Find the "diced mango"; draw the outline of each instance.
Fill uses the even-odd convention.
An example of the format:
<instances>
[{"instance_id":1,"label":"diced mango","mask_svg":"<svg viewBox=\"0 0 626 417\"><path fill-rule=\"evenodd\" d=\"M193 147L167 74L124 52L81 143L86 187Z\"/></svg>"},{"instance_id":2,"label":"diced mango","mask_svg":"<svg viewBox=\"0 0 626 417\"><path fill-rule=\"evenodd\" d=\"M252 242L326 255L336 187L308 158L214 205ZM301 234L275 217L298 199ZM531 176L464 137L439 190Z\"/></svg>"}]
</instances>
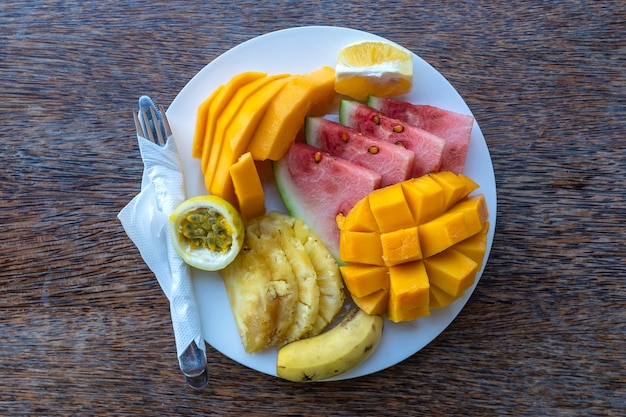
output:
<instances>
[{"instance_id":1,"label":"diced mango","mask_svg":"<svg viewBox=\"0 0 626 417\"><path fill-rule=\"evenodd\" d=\"M386 314L389 319L397 322L410 320L429 315L431 308L443 308L458 298L473 284L481 267L487 246L487 233L489 229L487 204L483 194L470 195L479 186L468 177L444 171L408 180L374 191L358 202L346 216L338 215L336 220L340 230L340 259L349 265L341 267L346 271L346 285L356 303L368 312L380 310L386 302ZM388 301L381 298L386 294L380 287L382 278L365 279L366 275L385 269L380 266L388 267L389 280Z\"/></svg>"},{"instance_id":2,"label":"diced mango","mask_svg":"<svg viewBox=\"0 0 626 417\"><path fill-rule=\"evenodd\" d=\"M384 288L389 288L389 279L388 268L379 266L356 264L339 266L344 282L350 293L356 297L363 297Z\"/></svg>"},{"instance_id":3,"label":"diced mango","mask_svg":"<svg viewBox=\"0 0 626 417\"><path fill-rule=\"evenodd\" d=\"M266 210L265 207L265 196L261 181L254 161L249 153L244 153L235 164L231 165L229 170L237 199L238 207L244 221L248 221L264 214Z\"/></svg>"},{"instance_id":4,"label":"diced mango","mask_svg":"<svg viewBox=\"0 0 626 417\"><path fill-rule=\"evenodd\" d=\"M444 291L438 288L431 283L429 290L430 302L429 306L432 310L432 308L442 308L447 306L459 297L454 297L448 294Z\"/></svg>"},{"instance_id":5,"label":"diced mango","mask_svg":"<svg viewBox=\"0 0 626 417\"><path fill-rule=\"evenodd\" d=\"M398 322L409 321L417 319L421 317L425 317L430 315L430 308L428 304L424 305L421 305L415 308L407 310L390 310L388 305L387 317L391 320L397 323Z\"/></svg>"},{"instance_id":6,"label":"diced mango","mask_svg":"<svg viewBox=\"0 0 626 417\"><path fill-rule=\"evenodd\" d=\"M459 201L467 196L473 189L469 188L467 183L464 179L450 171L442 171L430 176L431 178L437 182L442 188L443 192L443 210L446 211Z\"/></svg>"},{"instance_id":7,"label":"diced mango","mask_svg":"<svg viewBox=\"0 0 626 417\"><path fill-rule=\"evenodd\" d=\"M422 255L417 225L409 228L400 229L381 234L382 255L385 265L390 266L421 259Z\"/></svg>"},{"instance_id":8,"label":"diced mango","mask_svg":"<svg viewBox=\"0 0 626 417\"><path fill-rule=\"evenodd\" d=\"M419 226L419 232L422 251L422 256L425 258L432 256L468 238L481 231L488 217L487 207L484 195L480 195L468 197L464 199L442 215L430 221Z\"/></svg>"},{"instance_id":9,"label":"diced mango","mask_svg":"<svg viewBox=\"0 0 626 417\"><path fill-rule=\"evenodd\" d=\"M412 319L429 314L429 278L423 261L414 261L395 266L389 268L390 289L387 313L387 317L394 322L398 322Z\"/></svg>"},{"instance_id":10,"label":"diced mango","mask_svg":"<svg viewBox=\"0 0 626 417\"><path fill-rule=\"evenodd\" d=\"M444 212L443 208L444 192L441 186L434 180L430 176L426 175L421 177L408 180L401 183L407 201L416 224L420 224L430 220L440 215Z\"/></svg>"},{"instance_id":11,"label":"diced mango","mask_svg":"<svg viewBox=\"0 0 626 417\"><path fill-rule=\"evenodd\" d=\"M306 116L312 108L316 107L319 103L333 101L335 96L334 87L335 74L333 68L326 66L314 72L294 77L276 96L271 102L258 127L251 141L248 149L255 160L278 160L283 156L294 141L304 122Z\"/></svg>"},{"instance_id":12,"label":"diced mango","mask_svg":"<svg viewBox=\"0 0 626 417\"><path fill-rule=\"evenodd\" d=\"M459 212L449 212L437 218L419 226L418 230L422 252L422 257L427 258L436 254L463 240L469 236L466 229L463 213Z\"/></svg>"},{"instance_id":13,"label":"diced mango","mask_svg":"<svg viewBox=\"0 0 626 417\"><path fill-rule=\"evenodd\" d=\"M216 167L214 171L204 175L211 175L212 179L209 188L210 194L221 195L233 195L233 185L229 173L229 167L245 152L254 132L273 97L285 86L289 78L283 74L268 77L269 81L248 97L244 102L237 113L232 119L223 136L223 141Z\"/></svg>"},{"instance_id":14,"label":"diced mango","mask_svg":"<svg viewBox=\"0 0 626 417\"><path fill-rule=\"evenodd\" d=\"M381 315L387 312L389 297L389 288L385 288L363 297L357 297L352 295L353 300L357 306L367 313L371 315Z\"/></svg>"},{"instance_id":15,"label":"diced mango","mask_svg":"<svg viewBox=\"0 0 626 417\"><path fill-rule=\"evenodd\" d=\"M468 288L473 284L476 274L478 266L474 260L451 248L429 258L425 261L426 269L431 283L453 297L458 297Z\"/></svg>"},{"instance_id":16,"label":"diced mango","mask_svg":"<svg viewBox=\"0 0 626 417\"><path fill-rule=\"evenodd\" d=\"M192 150L192 158L201 158L203 150L205 137L206 133L207 119L210 105L214 99L225 86L221 85L211 92L213 93L199 105L197 111L196 120Z\"/></svg>"},{"instance_id":17,"label":"diced mango","mask_svg":"<svg viewBox=\"0 0 626 417\"><path fill-rule=\"evenodd\" d=\"M345 230L340 230L340 259L345 262L362 263L373 265L384 266L382 255L382 250L380 238L380 234L375 232L357 232Z\"/></svg>"},{"instance_id":18,"label":"diced mango","mask_svg":"<svg viewBox=\"0 0 626 417\"><path fill-rule=\"evenodd\" d=\"M458 203L449 210L451 211L463 213L467 229L468 237L480 232L483 229L484 225L488 218L488 212L485 198L483 194L480 194L475 196L471 196Z\"/></svg>"},{"instance_id":19,"label":"diced mango","mask_svg":"<svg viewBox=\"0 0 626 417\"><path fill-rule=\"evenodd\" d=\"M487 246L487 234L489 227L489 222L485 222L483 229L478 233L452 246L452 248L464 254L478 264L478 269L481 270Z\"/></svg>"},{"instance_id":20,"label":"diced mango","mask_svg":"<svg viewBox=\"0 0 626 417\"><path fill-rule=\"evenodd\" d=\"M479 184L478 184L469 177L463 174L459 174L459 178L463 180L466 183L468 195L480 187Z\"/></svg>"},{"instance_id":21,"label":"diced mango","mask_svg":"<svg viewBox=\"0 0 626 417\"><path fill-rule=\"evenodd\" d=\"M213 138L218 117L240 87L267 75L267 73L261 72L244 72L234 76L223 86L210 103L206 124L205 137L203 145L202 160L201 166L203 174L205 173L209 160L210 155L212 151ZM210 184L211 178L205 178L205 182L208 191Z\"/></svg>"},{"instance_id":22,"label":"diced mango","mask_svg":"<svg viewBox=\"0 0 626 417\"><path fill-rule=\"evenodd\" d=\"M340 229L346 230L368 232L366 231L378 232L379 230L371 210L369 200L369 196L367 196L358 201L348 213L346 216L340 215L343 219L338 220L338 224ZM342 225L339 225L340 221Z\"/></svg>"},{"instance_id":23,"label":"diced mango","mask_svg":"<svg viewBox=\"0 0 626 417\"><path fill-rule=\"evenodd\" d=\"M402 228L411 227L414 223L410 207L403 191L402 183L398 183L374 191L369 194L369 203L371 211L380 231L384 233Z\"/></svg>"}]
</instances>

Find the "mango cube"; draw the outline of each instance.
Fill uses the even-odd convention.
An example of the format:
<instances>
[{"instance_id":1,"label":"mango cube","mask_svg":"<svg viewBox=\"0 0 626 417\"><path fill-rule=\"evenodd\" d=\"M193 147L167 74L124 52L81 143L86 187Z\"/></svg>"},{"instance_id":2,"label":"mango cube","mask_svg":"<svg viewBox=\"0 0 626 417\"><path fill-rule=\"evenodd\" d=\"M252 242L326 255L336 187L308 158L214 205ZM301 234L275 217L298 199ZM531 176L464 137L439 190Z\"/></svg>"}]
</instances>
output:
<instances>
[{"instance_id":1,"label":"mango cube","mask_svg":"<svg viewBox=\"0 0 626 417\"><path fill-rule=\"evenodd\" d=\"M389 293L389 288L383 288L373 293L363 297L357 297L352 295L353 300L357 306L367 313L371 315L381 315L386 313L388 307Z\"/></svg>"},{"instance_id":2,"label":"mango cube","mask_svg":"<svg viewBox=\"0 0 626 417\"><path fill-rule=\"evenodd\" d=\"M387 309L387 317L391 320L397 323L399 322L415 320L421 317L425 317L430 315L430 308L428 304L422 305L412 309L406 310L391 310Z\"/></svg>"},{"instance_id":3,"label":"mango cube","mask_svg":"<svg viewBox=\"0 0 626 417\"><path fill-rule=\"evenodd\" d=\"M441 186L443 191L443 210L446 211L459 201L467 196L471 191L464 179L450 171L443 171L431 176L431 178Z\"/></svg>"},{"instance_id":4,"label":"mango cube","mask_svg":"<svg viewBox=\"0 0 626 417\"><path fill-rule=\"evenodd\" d=\"M373 191L369 196L369 200L370 208L380 231L384 233L402 228L411 227L414 223L412 213L403 191L402 182Z\"/></svg>"},{"instance_id":5,"label":"mango cube","mask_svg":"<svg viewBox=\"0 0 626 417\"><path fill-rule=\"evenodd\" d=\"M430 301L430 308L442 308L447 306L459 297L454 297L446 293L446 292L431 284L429 291Z\"/></svg>"},{"instance_id":6,"label":"mango cube","mask_svg":"<svg viewBox=\"0 0 626 417\"><path fill-rule=\"evenodd\" d=\"M340 230L340 243L339 245L340 259L345 262L360 263L383 266L384 264L382 257L382 250L380 238L380 234L375 232L358 232L346 230Z\"/></svg>"},{"instance_id":7,"label":"mango cube","mask_svg":"<svg viewBox=\"0 0 626 417\"><path fill-rule=\"evenodd\" d=\"M344 218L343 222L340 226L340 229L365 232L370 231L374 232L379 231L378 226L370 208L369 197L367 196L357 202Z\"/></svg>"},{"instance_id":8,"label":"mango cube","mask_svg":"<svg viewBox=\"0 0 626 417\"><path fill-rule=\"evenodd\" d=\"M406 314L410 314L411 319L417 318L414 314L429 315L429 278L423 261L414 261L390 267L389 272L390 285L389 302L387 310L387 317L391 320L397 322L406 320Z\"/></svg>"},{"instance_id":9,"label":"mango cube","mask_svg":"<svg viewBox=\"0 0 626 417\"><path fill-rule=\"evenodd\" d=\"M429 176L424 176L403 182L402 186L415 223L420 224L430 220L440 215L444 212L444 190L438 183Z\"/></svg>"},{"instance_id":10,"label":"mango cube","mask_svg":"<svg viewBox=\"0 0 626 417\"><path fill-rule=\"evenodd\" d=\"M381 234L382 257L386 266L391 266L406 262L418 260L422 258L422 254L418 232L418 226L408 228L400 229L390 232Z\"/></svg>"},{"instance_id":11,"label":"mango cube","mask_svg":"<svg viewBox=\"0 0 626 417\"><path fill-rule=\"evenodd\" d=\"M453 249L449 249L429 258L425 262L425 267L431 283L453 297L458 297L468 288L473 284L478 267L477 263L461 253Z\"/></svg>"},{"instance_id":12,"label":"mango cube","mask_svg":"<svg viewBox=\"0 0 626 417\"><path fill-rule=\"evenodd\" d=\"M457 212L446 212L445 214L437 218L419 226L418 229L423 258L429 257L441 252L453 245L468 237L463 213Z\"/></svg>"},{"instance_id":13,"label":"mango cube","mask_svg":"<svg viewBox=\"0 0 626 417\"><path fill-rule=\"evenodd\" d=\"M482 264L487 247L487 234L489 227L489 222L485 222L483 229L478 233L452 246L452 248L464 254L478 264L478 269L482 268Z\"/></svg>"},{"instance_id":14,"label":"mango cube","mask_svg":"<svg viewBox=\"0 0 626 417\"><path fill-rule=\"evenodd\" d=\"M363 297L373 293L381 289L389 287L389 281L388 268L384 267L361 264L354 264L350 265L340 266L340 270L345 284L351 294L357 297Z\"/></svg>"}]
</instances>

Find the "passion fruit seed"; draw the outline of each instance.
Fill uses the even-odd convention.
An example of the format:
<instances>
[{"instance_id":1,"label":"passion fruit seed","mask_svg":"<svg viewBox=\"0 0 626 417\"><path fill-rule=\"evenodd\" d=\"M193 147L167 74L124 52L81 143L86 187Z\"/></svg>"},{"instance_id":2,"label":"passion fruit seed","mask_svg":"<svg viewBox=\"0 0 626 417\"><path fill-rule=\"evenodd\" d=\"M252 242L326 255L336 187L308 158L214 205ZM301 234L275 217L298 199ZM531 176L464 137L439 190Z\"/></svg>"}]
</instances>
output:
<instances>
[{"instance_id":1,"label":"passion fruit seed","mask_svg":"<svg viewBox=\"0 0 626 417\"><path fill-rule=\"evenodd\" d=\"M222 253L226 253L233 245L232 234L228 220L219 212L211 208L197 208L186 216L179 226L180 233L185 237L192 248L203 248Z\"/></svg>"}]
</instances>

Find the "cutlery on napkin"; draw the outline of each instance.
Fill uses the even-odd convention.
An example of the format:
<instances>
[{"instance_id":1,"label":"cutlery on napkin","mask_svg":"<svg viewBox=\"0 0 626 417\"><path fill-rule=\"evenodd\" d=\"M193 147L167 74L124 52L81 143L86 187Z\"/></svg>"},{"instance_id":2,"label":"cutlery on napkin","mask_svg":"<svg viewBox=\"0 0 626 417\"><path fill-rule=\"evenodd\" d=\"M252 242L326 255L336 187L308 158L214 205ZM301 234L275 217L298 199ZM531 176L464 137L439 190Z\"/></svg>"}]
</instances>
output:
<instances>
[{"instance_id":1,"label":"cutlery on napkin","mask_svg":"<svg viewBox=\"0 0 626 417\"><path fill-rule=\"evenodd\" d=\"M180 367L189 385L196 390L208 384L208 375L205 344L202 332L201 321L190 273L190 268L175 251L170 239L169 216L177 206L185 200L184 176L179 155L165 115L159 111L149 97L143 95L139 100L139 119L142 129L138 129L137 137L144 168L140 192L117 214L126 233L137 247L144 261L156 277L170 303L170 310L176 343L177 355ZM163 147L147 138L155 138L159 132L167 132L168 136ZM148 136L147 129L153 129L154 135Z\"/></svg>"}]
</instances>

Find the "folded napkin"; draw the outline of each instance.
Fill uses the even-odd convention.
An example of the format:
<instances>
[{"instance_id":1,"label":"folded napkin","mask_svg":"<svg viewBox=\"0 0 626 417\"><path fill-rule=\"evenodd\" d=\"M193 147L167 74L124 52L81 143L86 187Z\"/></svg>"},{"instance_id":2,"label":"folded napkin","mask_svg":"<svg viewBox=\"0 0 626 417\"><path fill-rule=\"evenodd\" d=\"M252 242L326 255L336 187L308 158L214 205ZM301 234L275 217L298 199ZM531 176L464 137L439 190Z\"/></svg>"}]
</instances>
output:
<instances>
[{"instance_id":1,"label":"folded napkin","mask_svg":"<svg viewBox=\"0 0 626 417\"><path fill-rule=\"evenodd\" d=\"M170 303L170 309L176 342L177 354L179 358L192 341L206 354L204 340L201 329L201 322L190 274L190 268L174 250L170 239L169 216L177 206L185 200L185 193L183 172L175 142L171 137L164 146L160 146L142 137L137 136L144 167L140 192L117 214L126 233L137 247L144 261L156 277Z\"/></svg>"}]
</instances>

